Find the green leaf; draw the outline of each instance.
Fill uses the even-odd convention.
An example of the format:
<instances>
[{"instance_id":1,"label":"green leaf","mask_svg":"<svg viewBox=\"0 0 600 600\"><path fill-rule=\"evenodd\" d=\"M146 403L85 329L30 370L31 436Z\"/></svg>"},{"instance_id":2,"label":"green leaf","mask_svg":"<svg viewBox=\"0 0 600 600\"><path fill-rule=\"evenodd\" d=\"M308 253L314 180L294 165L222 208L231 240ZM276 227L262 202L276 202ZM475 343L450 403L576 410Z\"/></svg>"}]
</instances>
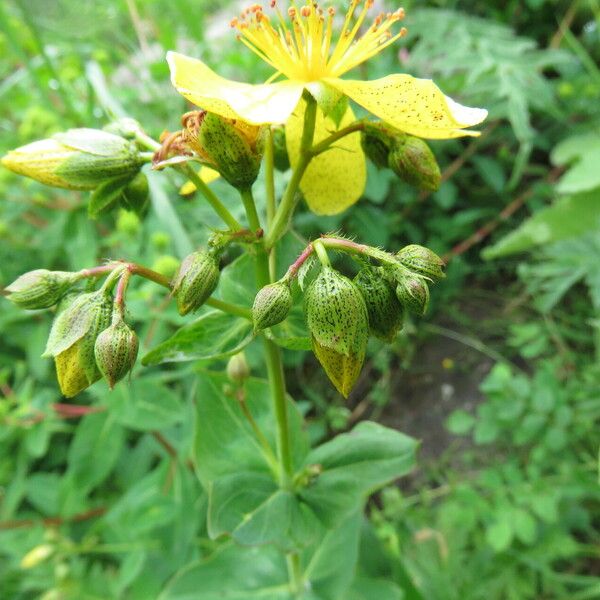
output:
<instances>
[{"instance_id":1,"label":"green leaf","mask_svg":"<svg viewBox=\"0 0 600 600\"><path fill-rule=\"evenodd\" d=\"M248 545L274 543L284 550L292 550L305 545L316 538L321 528L314 514L309 507L299 501L295 494L288 491L279 489L271 476L257 473L240 473L229 475L218 479L209 487L209 518L208 525L209 535L214 538L226 533L230 533L239 544Z\"/></svg>"},{"instance_id":2,"label":"green leaf","mask_svg":"<svg viewBox=\"0 0 600 600\"><path fill-rule=\"evenodd\" d=\"M536 521L529 512L521 508L515 508L512 514L514 531L517 538L524 544L531 545L536 539L537 528Z\"/></svg>"},{"instance_id":3,"label":"green leaf","mask_svg":"<svg viewBox=\"0 0 600 600\"><path fill-rule=\"evenodd\" d=\"M82 419L77 428L68 453L68 465L66 476L79 488L85 490L91 489L103 481L110 473L118 460L123 444L123 429L108 412L87 415Z\"/></svg>"},{"instance_id":4,"label":"green leaf","mask_svg":"<svg viewBox=\"0 0 600 600\"><path fill-rule=\"evenodd\" d=\"M382 579L363 577L359 576L354 580L346 600L403 600L404 596L403 592L395 583Z\"/></svg>"},{"instance_id":5,"label":"green leaf","mask_svg":"<svg viewBox=\"0 0 600 600\"><path fill-rule=\"evenodd\" d=\"M255 280L253 258L250 254L244 253L229 265L224 268L221 275L217 291L222 299L226 301L248 307L252 306L257 289Z\"/></svg>"},{"instance_id":6,"label":"green leaf","mask_svg":"<svg viewBox=\"0 0 600 600\"><path fill-rule=\"evenodd\" d=\"M456 435L464 435L470 431L476 422L476 418L471 414L463 410L455 410L450 416L447 421L446 424L447 429L452 433Z\"/></svg>"},{"instance_id":7,"label":"green leaf","mask_svg":"<svg viewBox=\"0 0 600 600\"><path fill-rule=\"evenodd\" d=\"M551 155L552 162L557 165L571 165L569 169L561 178L555 187L560 193L571 194L591 190L600 186L600 170L598 166L600 162L600 135L592 132L569 137L556 146Z\"/></svg>"},{"instance_id":8,"label":"green leaf","mask_svg":"<svg viewBox=\"0 0 600 600\"><path fill-rule=\"evenodd\" d=\"M287 318L280 324L270 329L266 334L279 346L287 349L299 351L310 351L312 347L306 324L303 309L299 304L293 307Z\"/></svg>"},{"instance_id":9,"label":"green leaf","mask_svg":"<svg viewBox=\"0 0 600 600\"><path fill-rule=\"evenodd\" d=\"M293 600L288 588L285 556L272 546L242 548L233 544L222 547L210 557L196 561L179 571L166 587L158 600L259 600Z\"/></svg>"},{"instance_id":10,"label":"green leaf","mask_svg":"<svg viewBox=\"0 0 600 600\"><path fill-rule=\"evenodd\" d=\"M112 208L121 197L126 186L132 177L128 175L124 177L121 176L108 180L101 184L91 193L88 205L88 217L95 218Z\"/></svg>"},{"instance_id":11,"label":"green leaf","mask_svg":"<svg viewBox=\"0 0 600 600\"><path fill-rule=\"evenodd\" d=\"M171 337L157 346L143 357L142 364L147 365L153 365L168 362L176 362L196 360L214 361L236 354L251 342L253 338L252 327L250 320L218 311L211 311L204 314L193 322L182 327Z\"/></svg>"},{"instance_id":12,"label":"green leaf","mask_svg":"<svg viewBox=\"0 0 600 600\"><path fill-rule=\"evenodd\" d=\"M140 431L151 431L164 429L182 421L184 417L182 410L182 404L177 396L172 390L161 383L158 377L133 378L130 382L124 381L111 391L99 386L92 387L91 392L107 405L110 413L118 423L132 429Z\"/></svg>"},{"instance_id":13,"label":"green leaf","mask_svg":"<svg viewBox=\"0 0 600 600\"><path fill-rule=\"evenodd\" d=\"M503 511L497 515L497 519L486 529L486 534L485 535L487 543L497 552L501 552L505 550L510 546L513 539L513 525L511 520L511 516L507 511Z\"/></svg>"},{"instance_id":14,"label":"green leaf","mask_svg":"<svg viewBox=\"0 0 600 600\"><path fill-rule=\"evenodd\" d=\"M510 233L495 244L483 251L482 256L486 259L492 259L511 254L525 251L537 246L581 235L587 232L600 228L600 192L596 190L561 199L552 206L539 211L514 231Z\"/></svg>"},{"instance_id":15,"label":"green leaf","mask_svg":"<svg viewBox=\"0 0 600 600\"><path fill-rule=\"evenodd\" d=\"M407 473L414 467L417 441L396 431L371 422L362 422L349 433L342 434L311 451L305 460L305 466L318 465L322 472L311 485L299 491L300 495L313 509L321 521L327 526L332 527L346 516L359 508L367 496L379 487Z\"/></svg>"}]
</instances>

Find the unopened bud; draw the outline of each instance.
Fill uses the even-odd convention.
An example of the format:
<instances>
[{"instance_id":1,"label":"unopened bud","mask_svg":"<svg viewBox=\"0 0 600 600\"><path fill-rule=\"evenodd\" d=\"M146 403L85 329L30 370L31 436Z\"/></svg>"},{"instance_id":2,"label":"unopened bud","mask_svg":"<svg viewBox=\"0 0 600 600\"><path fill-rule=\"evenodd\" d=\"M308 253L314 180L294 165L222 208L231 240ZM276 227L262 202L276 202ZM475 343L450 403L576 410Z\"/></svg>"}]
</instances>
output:
<instances>
[{"instance_id":1,"label":"unopened bud","mask_svg":"<svg viewBox=\"0 0 600 600\"><path fill-rule=\"evenodd\" d=\"M94 347L97 337L110 323L112 311L112 296L103 290L81 294L70 301L64 310L57 315L52 327L44 355L54 357L59 385L64 396L71 397L84 390L101 377L97 366L94 354Z\"/></svg>"},{"instance_id":2,"label":"unopened bud","mask_svg":"<svg viewBox=\"0 0 600 600\"><path fill-rule=\"evenodd\" d=\"M218 261L214 255L205 251L196 251L186 257L181 265L173 287L173 294L176 298L179 314L183 316L203 305L216 288L220 276Z\"/></svg>"},{"instance_id":3,"label":"unopened bud","mask_svg":"<svg viewBox=\"0 0 600 600\"><path fill-rule=\"evenodd\" d=\"M396 137L388 157L388 167L399 177L411 185L423 190L435 191L439 188L441 181L441 173L434 155L426 142L419 138L403 134Z\"/></svg>"},{"instance_id":4,"label":"unopened bud","mask_svg":"<svg viewBox=\"0 0 600 600\"><path fill-rule=\"evenodd\" d=\"M40 544L32 549L23 556L20 562L21 569L31 569L46 561L55 551L55 546L50 544Z\"/></svg>"},{"instance_id":5,"label":"unopened bud","mask_svg":"<svg viewBox=\"0 0 600 600\"><path fill-rule=\"evenodd\" d=\"M307 290L305 300L308 327L311 332L313 351L332 382L341 394L347 397L356 382L364 361L368 339L368 317L365 302L359 290L351 280L326 265Z\"/></svg>"},{"instance_id":6,"label":"unopened bud","mask_svg":"<svg viewBox=\"0 0 600 600\"><path fill-rule=\"evenodd\" d=\"M361 134L361 145L366 156L380 169L388 167L388 157L393 141L388 128L384 125L380 123L368 123L367 121Z\"/></svg>"},{"instance_id":7,"label":"unopened bud","mask_svg":"<svg viewBox=\"0 0 600 600\"><path fill-rule=\"evenodd\" d=\"M239 189L249 188L257 178L263 154L266 128L261 126L252 125L238 119L228 119L210 112L197 112L192 114L185 121L184 139L190 148L211 167L218 171L230 184Z\"/></svg>"},{"instance_id":8,"label":"unopened bud","mask_svg":"<svg viewBox=\"0 0 600 600\"><path fill-rule=\"evenodd\" d=\"M250 369L244 352L241 352L231 357L228 362L226 371L229 378L233 383L242 384L250 375Z\"/></svg>"},{"instance_id":9,"label":"unopened bud","mask_svg":"<svg viewBox=\"0 0 600 600\"><path fill-rule=\"evenodd\" d=\"M21 308L28 309L42 309L55 305L60 299L77 280L77 273L60 271L50 271L43 269L39 269L23 274L6 288L9 300Z\"/></svg>"},{"instance_id":10,"label":"unopened bud","mask_svg":"<svg viewBox=\"0 0 600 600\"><path fill-rule=\"evenodd\" d=\"M139 152L135 144L123 138L104 131L92 129L74 129L55 135L51 138L34 142L11 151L1 159L3 165L14 172L34 179L47 185L76 190L90 190L109 179L129 175L133 177L142 165Z\"/></svg>"},{"instance_id":11,"label":"unopened bud","mask_svg":"<svg viewBox=\"0 0 600 600\"><path fill-rule=\"evenodd\" d=\"M372 334L386 341L392 341L396 334L402 327L404 313L403 308L398 299L394 289L375 267L365 267L359 271L354 281L364 298L368 313L369 327Z\"/></svg>"},{"instance_id":12,"label":"unopened bud","mask_svg":"<svg viewBox=\"0 0 600 600\"><path fill-rule=\"evenodd\" d=\"M434 279L443 279L445 275L442 268L445 264L441 258L427 247L411 244L398 251L396 255L400 263L411 271L420 275Z\"/></svg>"},{"instance_id":13,"label":"unopened bud","mask_svg":"<svg viewBox=\"0 0 600 600\"><path fill-rule=\"evenodd\" d=\"M274 283L267 285L260 289L255 298L252 309L252 314L255 331L259 331L265 328L270 327L282 322L288 315L292 307L293 302L289 284L279 281Z\"/></svg>"},{"instance_id":14,"label":"unopened bud","mask_svg":"<svg viewBox=\"0 0 600 600\"><path fill-rule=\"evenodd\" d=\"M112 324L101 332L96 339L94 349L96 363L101 373L107 381L110 389L131 370L136 360L139 346L137 335L124 321L120 315L113 319Z\"/></svg>"},{"instance_id":15,"label":"unopened bud","mask_svg":"<svg viewBox=\"0 0 600 600\"><path fill-rule=\"evenodd\" d=\"M424 279L415 275L404 275L398 279L398 283L396 289L396 294L400 302L408 310L420 316L425 314L429 301L429 287Z\"/></svg>"}]
</instances>

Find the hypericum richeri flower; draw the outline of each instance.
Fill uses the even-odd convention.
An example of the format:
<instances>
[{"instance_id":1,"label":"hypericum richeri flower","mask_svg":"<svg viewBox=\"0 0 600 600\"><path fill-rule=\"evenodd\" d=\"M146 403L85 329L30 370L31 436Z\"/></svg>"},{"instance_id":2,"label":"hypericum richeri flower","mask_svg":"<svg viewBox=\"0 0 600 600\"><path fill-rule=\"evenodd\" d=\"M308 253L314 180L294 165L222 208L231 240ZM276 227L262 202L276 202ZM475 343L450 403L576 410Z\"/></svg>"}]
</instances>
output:
<instances>
[{"instance_id":1,"label":"hypericum richeri flower","mask_svg":"<svg viewBox=\"0 0 600 600\"><path fill-rule=\"evenodd\" d=\"M316 142L355 120L349 107L339 120L331 118L344 95L395 128L417 137L442 139L478 134L464 129L482 122L488 111L463 106L444 95L431 80L418 79L406 74L394 74L374 81L342 80L341 76L374 56L406 34L405 28L395 28L404 17L404 9L376 16L368 26L365 22L374 0L352 0L338 36L334 31L335 9L324 10L310 0L300 7L292 0L285 15L275 1L271 0L272 16L267 15L261 5L254 4L230 23L238 31L240 40L276 71L267 83L254 85L232 81L219 76L201 61L173 52L167 54L173 84L182 95L201 108L228 118L240 118L252 124L285 123L288 149L292 166L297 161L305 107L301 96L306 89L319 103L315 135ZM311 208L317 213L333 214L353 203L363 192L366 175L365 162L358 134L352 134L337 142L335 146L312 161L302 182L302 190Z\"/></svg>"}]
</instances>

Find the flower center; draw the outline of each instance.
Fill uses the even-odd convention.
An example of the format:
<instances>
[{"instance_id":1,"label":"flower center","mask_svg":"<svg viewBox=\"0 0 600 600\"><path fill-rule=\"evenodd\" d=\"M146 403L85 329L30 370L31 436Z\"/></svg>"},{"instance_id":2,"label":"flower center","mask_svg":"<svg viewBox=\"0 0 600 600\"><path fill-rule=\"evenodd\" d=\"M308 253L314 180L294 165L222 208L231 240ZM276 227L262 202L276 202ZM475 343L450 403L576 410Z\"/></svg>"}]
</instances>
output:
<instances>
[{"instance_id":1,"label":"flower center","mask_svg":"<svg viewBox=\"0 0 600 600\"><path fill-rule=\"evenodd\" d=\"M376 16L366 31L358 35L369 10L373 7L374 0L352 0L338 37L334 40L333 29L336 9L330 7L325 11L315 2L309 0L298 9L295 0L290 0L287 22L274 0L269 3L277 18L277 24L273 27L270 17L264 13L261 5L255 4L242 12L241 17L231 20L231 26L239 31L238 39L277 71L274 78L281 74L292 80L308 82L327 77L337 77L369 59L407 33L403 26L395 35L390 30L394 24L404 18L404 9ZM363 6L362 11L356 12L361 2Z\"/></svg>"}]
</instances>

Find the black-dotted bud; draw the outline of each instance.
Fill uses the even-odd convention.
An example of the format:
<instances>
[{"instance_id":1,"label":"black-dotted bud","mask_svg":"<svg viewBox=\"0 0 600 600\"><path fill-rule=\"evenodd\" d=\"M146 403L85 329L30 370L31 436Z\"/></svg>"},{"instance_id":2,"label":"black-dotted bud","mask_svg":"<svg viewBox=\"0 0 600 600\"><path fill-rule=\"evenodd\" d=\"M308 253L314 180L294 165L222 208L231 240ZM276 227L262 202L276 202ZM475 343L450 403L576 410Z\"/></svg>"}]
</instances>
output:
<instances>
[{"instance_id":1,"label":"black-dotted bud","mask_svg":"<svg viewBox=\"0 0 600 600\"><path fill-rule=\"evenodd\" d=\"M137 357L139 342L136 334L124 321L118 314L113 319L112 324L99 334L95 342L94 352L97 365L101 373L108 383L110 389L131 370Z\"/></svg>"},{"instance_id":2,"label":"black-dotted bud","mask_svg":"<svg viewBox=\"0 0 600 600\"><path fill-rule=\"evenodd\" d=\"M179 314L183 316L203 305L217 287L220 273L217 259L212 253L204 251L196 251L186 257L182 262L173 287L173 294L176 298Z\"/></svg>"},{"instance_id":3,"label":"black-dotted bud","mask_svg":"<svg viewBox=\"0 0 600 600\"><path fill-rule=\"evenodd\" d=\"M364 361L368 339L369 330L367 310L362 294L353 282L330 267L325 266L306 291L305 300L307 322L312 338L313 351L332 382L341 394L347 397L356 382Z\"/></svg>"},{"instance_id":4,"label":"black-dotted bud","mask_svg":"<svg viewBox=\"0 0 600 600\"><path fill-rule=\"evenodd\" d=\"M384 125L379 123L366 123L361 134L361 145L366 156L380 169L388 167L388 156L393 143L393 138L390 134L390 129Z\"/></svg>"},{"instance_id":5,"label":"black-dotted bud","mask_svg":"<svg viewBox=\"0 0 600 600\"><path fill-rule=\"evenodd\" d=\"M369 327L372 334L386 341L392 341L396 334L401 329L403 322L404 310L397 297L394 289L377 268L373 267L363 267L355 277L354 282L364 298L368 313Z\"/></svg>"},{"instance_id":6,"label":"black-dotted bud","mask_svg":"<svg viewBox=\"0 0 600 600\"><path fill-rule=\"evenodd\" d=\"M244 352L237 353L229 359L226 370L229 379L234 383L241 384L250 376L250 369Z\"/></svg>"},{"instance_id":7,"label":"black-dotted bud","mask_svg":"<svg viewBox=\"0 0 600 600\"><path fill-rule=\"evenodd\" d=\"M290 288L288 284L281 281L266 285L260 289L255 298L252 309L252 314L255 331L259 331L265 328L270 327L282 322L288 315L292 307L293 302Z\"/></svg>"},{"instance_id":8,"label":"black-dotted bud","mask_svg":"<svg viewBox=\"0 0 600 600\"><path fill-rule=\"evenodd\" d=\"M441 173L434 155L428 145L422 139L407 135L396 136L388 157L388 167L399 177L408 183L420 189L434 191L439 188L441 181Z\"/></svg>"},{"instance_id":9,"label":"black-dotted bud","mask_svg":"<svg viewBox=\"0 0 600 600\"><path fill-rule=\"evenodd\" d=\"M416 275L403 275L398 280L396 290L396 294L401 304L408 310L420 316L425 314L429 301L429 287L424 279Z\"/></svg>"},{"instance_id":10,"label":"black-dotted bud","mask_svg":"<svg viewBox=\"0 0 600 600\"><path fill-rule=\"evenodd\" d=\"M76 281L78 277L77 273L60 271L50 271L43 269L39 269L23 274L7 287L7 298L22 309L41 309L50 307L56 304L61 298Z\"/></svg>"},{"instance_id":11,"label":"black-dotted bud","mask_svg":"<svg viewBox=\"0 0 600 600\"><path fill-rule=\"evenodd\" d=\"M423 246L411 244L398 251L396 255L400 263L411 271L418 274L434 279L443 279L445 275L442 269L445 263L439 256L429 249Z\"/></svg>"}]
</instances>

